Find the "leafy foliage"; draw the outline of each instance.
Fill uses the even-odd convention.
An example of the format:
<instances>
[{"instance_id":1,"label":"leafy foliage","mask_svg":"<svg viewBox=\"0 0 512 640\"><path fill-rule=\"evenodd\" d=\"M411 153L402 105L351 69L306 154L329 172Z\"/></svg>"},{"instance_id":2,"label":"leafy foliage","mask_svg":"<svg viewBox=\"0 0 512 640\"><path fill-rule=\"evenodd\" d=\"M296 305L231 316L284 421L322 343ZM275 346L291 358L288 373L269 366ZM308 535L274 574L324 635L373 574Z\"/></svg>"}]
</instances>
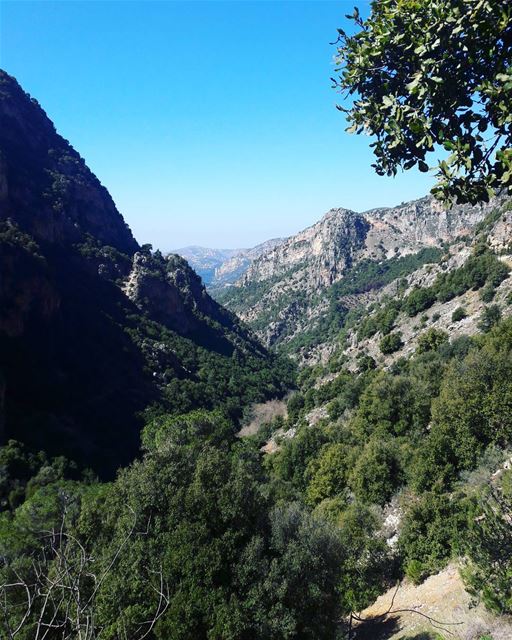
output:
<instances>
[{"instance_id":1,"label":"leafy foliage","mask_svg":"<svg viewBox=\"0 0 512 640\"><path fill-rule=\"evenodd\" d=\"M354 100L349 108L338 107L347 114L350 132L365 132L374 136L375 169L379 175L395 175L399 168L408 169L417 166L423 172L429 171L428 154L442 147L447 153L436 165L437 184L433 192L443 200L475 203L489 198L503 188L512 188L512 132L511 123L512 79L510 61L512 50L512 9L508 0L417 0L411 1L391 0L387 2L372 2L371 15L364 21L357 10L349 17L356 25L356 34L348 35L339 28L338 64L341 74L333 85Z\"/></svg>"},{"instance_id":2,"label":"leafy foliage","mask_svg":"<svg viewBox=\"0 0 512 640\"><path fill-rule=\"evenodd\" d=\"M453 497L445 494L424 493L418 501L413 503L406 513L400 535L400 545L406 572L416 584L420 582L422 578L442 568L448 561L452 555L454 548L459 544L460 530L465 524L465 506L457 496Z\"/></svg>"},{"instance_id":3,"label":"leafy foliage","mask_svg":"<svg viewBox=\"0 0 512 640\"><path fill-rule=\"evenodd\" d=\"M90 625L105 638L139 637L141 628L152 638L320 638L333 637L340 612L342 558L347 557L354 542L343 536L341 532L297 503L276 504L271 500L257 451L235 440L230 423L217 414L198 412L175 420L158 421L148 427L144 437L146 452L144 458L121 472L113 484L88 486L55 478L50 484L38 488L20 507L0 517L0 581L5 618L0 624L14 626L24 612L22 582L32 580L34 567L41 569L50 581L59 570L64 540L73 540L77 552L82 548L86 565L83 581L74 583L75 593L90 606ZM22 628L21 638L32 638L41 612L67 620L57 600L46 610L43 597L35 599ZM60 530L61 546L45 550L43 531ZM77 558L70 552L67 576L75 576ZM167 602L155 619L159 596ZM20 583L20 588L5 588L11 581ZM147 620L155 622L148 630Z\"/></svg>"},{"instance_id":4,"label":"leafy foliage","mask_svg":"<svg viewBox=\"0 0 512 640\"><path fill-rule=\"evenodd\" d=\"M119 465L127 463L138 454L142 412L179 414L199 408L220 408L237 422L249 404L282 395L293 383L295 372L292 363L267 352L248 329L242 326L233 315L207 297L196 277L185 264L149 251L143 252L146 283L151 277L151 286L169 296L166 309L176 310L176 317L160 317L156 309L142 301L137 308L118 287L119 272L112 265L132 264L131 257L91 239L77 247L59 247L43 242L38 244L15 224L9 221L0 235L0 261L4 278L1 295L2 319L7 329L0 334L1 374L6 381L5 424L7 437L23 441L35 449L43 448L51 455L63 454L83 465L91 465L104 476L112 476ZM25 291L31 304L25 304L18 295L20 288ZM108 270L103 276L97 273L98 260ZM123 448L118 445L119 433L123 433Z\"/></svg>"},{"instance_id":5,"label":"leafy foliage","mask_svg":"<svg viewBox=\"0 0 512 640\"><path fill-rule=\"evenodd\" d=\"M448 342L449 338L448 334L441 330L432 327L419 336L417 349L419 353L424 353L430 351L436 351L444 344Z\"/></svg>"},{"instance_id":6,"label":"leafy foliage","mask_svg":"<svg viewBox=\"0 0 512 640\"><path fill-rule=\"evenodd\" d=\"M379 344L380 349L382 353L386 355L391 354L399 350L403 345L400 332L395 332L384 336L381 340Z\"/></svg>"},{"instance_id":7,"label":"leafy foliage","mask_svg":"<svg viewBox=\"0 0 512 640\"><path fill-rule=\"evenodd\" d=\"M404 515L400 528L398 558L400 571L416 582L439 570L455 555L464 554L466 533L478 514L475 500L512 441L510 420L512 396L511 346L512 320L502 320L487 333L473 339L462 337L450 342L445 333L432 328L423 333L418 350L412 358L399 360L386 372L377 367L352 374L342 367L334 379L309 389L311 378L304 374L298 379L304 403L294 416L293 423L298 430L295 439L281 442L281 449L266 460L277 493L283 498L306 499L318 515L340 526L345 516L360 509L378 509L392 499L400 504ZM330 414L311 428L303 422L308 411L328 405ZM375 578L381 587L393 574L393 563L388 560L385 581ZM467 475L488 460L486 471L474 471L473 480ZM363 602L367 592L360 583L358 593ZM485 568L479 577L481 590ZM352 576L351 585L358 581Z\"/></svg>"},{"instance_id":8,"label":"leafy foliage","mask_svg":"<svg viewBox=\"0 0 512 640\"><path fill-rule=\"evenodd\" d=\"M467 586L471 592L482 597L485 604L491 610L501 614L512 612L512 494L493 489L482 497L478 516L473 519L470 526L464 549L468 556L469 562L463 573Z\"/></svg>"}]
</instances>

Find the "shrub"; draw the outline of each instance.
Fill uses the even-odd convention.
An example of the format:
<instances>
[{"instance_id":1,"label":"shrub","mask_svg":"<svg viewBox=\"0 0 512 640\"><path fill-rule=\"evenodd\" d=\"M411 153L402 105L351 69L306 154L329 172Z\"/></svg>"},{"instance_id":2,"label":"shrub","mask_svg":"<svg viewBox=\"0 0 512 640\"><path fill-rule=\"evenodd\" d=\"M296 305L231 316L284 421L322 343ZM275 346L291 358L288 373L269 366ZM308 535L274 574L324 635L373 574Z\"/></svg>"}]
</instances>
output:
<instances>
[{"instance_id":1,"label":"shrub","mask_svg":"<svg viewBox=\"0 0 512 640\"><path fill-rule=\"evenodd\" d=\"M384 443L378 438L369 441L355 465L350 475L349 483L357 498L364 504L378 504L382 505L389 501L395 491L401 485L401 474L396 453L391 444Z\"/></svg>"},{"instance_id":2,"label":"shrub","mask_svg":"<svg viewBox=\"0 0 512 640\"><path fill-rule=\"evenodd\" d=\"M414 559L407 563L405 570L405 573L408 579L415 585L420 584L423 580L426 574L425 566L418 560Z\"/></svg>"},{"instance_id":3,"label":"shrub","mask_svg":"<svg viewBox=\"0 0 512 640\"><path fill-rule=\"evenodd\" d=\"M401 349L403 345L400 332L394 332L396 333L391 333L383 337L379 343L379 347L382 353L386 355L391 354Z\"/></svg>"},{"instance_id":4,"label":"shrub","mask_svg":"<svg viewBox=\"0 0 512 640\"><path fill-rule=\"evenodd\" d=\"M355 502L347 508L339 518L338 523L341 538L343 542L345 557L343 563L342 578L339 589L341 598L342 610L347 611L360 611L372 602L388 587L392 572L389 568L393 565L389 550L382 536L378 534L380 524L373 509L359 504Z\"/></svg>"},{"instance_id":5,"label":"shrub","mask_svg":"<svg viewBox=\"0 0 512 640\"><path fill-rule=\"evenodd\" d=\"M499 614L512 613L512 498L491 490L490 495L481 495L481 515L477 518L473 518L465 539L465 551L469 559L468 565L462 573L463 578L470 593L480 595L486 607L490 610Z\"/></svg>"},{"instance_id":6,"label":"shrub","mask_svg":"<svg viewBox=\"0 0 512 640\"><path fill-rule=\"evenodd\" d=\"M495 294L495 289L491 283L488 283L482 288L480 293L480 297L483 302L487 303L491 302L494 298Z\"/></svg>"},{"instance_id":7,"label":"shrub","mask_svg":"<svg viewBox=\"0 0 512 640\"><path fill-rule=\"evenodd\" d=\"M358 358L357 363L358 367L358 371L361 373L375 369L377 365L374 359L368 354L364 354Z\"/></svg>"},{"instance_id":8,"label":"shrub","mask_svg":"<svg viewBox=\"0 0 512 640\"><path fill-rule=\"evenodd\" d=\"M407 297L404 304L404 311L411 317L415 316L418 313L427 309L434 304L436 297L432 288L416 288Z\"/></svg>"},{"instance_id":9,"label":"shrub","mask_svg":"<svg viewBox=\"0 0 512 640\"><path fill-rule=\"evenodd\" d=\"M502 316L501 311L498 305L495 304L484 308L479 320L478 324L478 328L483 332L487 332L499 322Z\"/></svg>"},{"instance_id":10,"label":"shrub","mask_svg":"<svg viewBox=\"0 0 512 640\"><path fill-rule=\"evenodd\" d=\"M291 422L295 422L298 418L305 404L304 396L299 392L295 392L289 399L287 405L288 417Z\"/></svg>"},{"instance_id":11,"label":"shrub","mask_svg":"<svg viewBox=\"0 0 512 640\"><path fill-rule=\"evenodd\" d=\"M451 318L452 322L458 322L467 317L467 315L468 315L466 311L463 307L459 306L453 312Z\"/></svg>"},{"instance_id":12,"label":"shrub","mask_svg":"<svg viewBox=\"0 0 512 640\"><path fill-rule=\"evenodd\" d=\"M430 351L436 351L440 346L448 341L448 334L445 332L435 328L430 328L419 336L418 343L418 353L424 353Z\"/></svg>"},{"instance_id":13,"label":"shrub","mask_svg":"<svg viewBox=\"0 0 512 640\"><path fill-rule=\"evenodd\" d=\"M399 542L400 548L408 575L413 581L422 579L444 567L450 558L454 549L458 544L458 530L463 528L461 520L465 519L464 503L454 497L446 494L426 493L417 501L413 503L406 512L402 524Z\"/></svg>"},{"instance_id":14,"label":"shrub","mask_svg":"<svg viewBox=\"0 0 512 640\"><path fill-rule=\"evenodd\" d=\"M340 496L343 492L346 484L347 466L347 450L344 444L339 443L335 443L330 445L325 445L318 456L311 461L306 472L311 479L306 490L307 501L313 505L317 504L323 500Z\"/></svg>"}]
</instances>

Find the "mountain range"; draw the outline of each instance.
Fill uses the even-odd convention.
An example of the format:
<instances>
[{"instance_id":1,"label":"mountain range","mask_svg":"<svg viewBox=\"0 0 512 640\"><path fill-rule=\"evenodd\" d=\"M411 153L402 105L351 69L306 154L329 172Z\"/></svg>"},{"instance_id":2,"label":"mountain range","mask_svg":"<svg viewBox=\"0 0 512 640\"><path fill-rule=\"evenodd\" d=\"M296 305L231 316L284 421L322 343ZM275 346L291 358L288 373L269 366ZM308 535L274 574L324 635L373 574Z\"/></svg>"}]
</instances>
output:
<instances>
[{"instance_id":1,"label":"mountain range","mask_svg":"<svg viewBox=\"0 0 512 640\"><path fill-rule=\"evenodd\" d=\"M403 295L430 280L442 270L456 269L470 256L469 244L476 242L486 216L491 216L490 229L492 241L504 254L511 229L509 213L503 212L503 221L496 213L508 205L502 198L479 206L464 205L446 209L429 196L415 201L388 208L380 208L362 213L340 208L330 210L315 224L258 256L233 286L217 294L217 299L236 313L253 328L264 343L304 360L321 358L331 351L346 323L347 313L360 313L382 303L384 297L396 292L399 280L405 287Z\"/></svg>"},{"instance_id":2,"label":"mountain range","mask_svg":"<svg viewBox=\"0 0 512 640\"><path fill-rule=\"evenodd\" d=\"M484 205L446 208L430 198L360 213L336 207L300 233L246 250L212 250L193 246L168 255L137 242L109 194L68 141L61 137L41 107L6 72L0 72L0 622L2 637L67 636L149 639L318 639L376 636L356 615L387 590L391 604L376 610L379 629L389 636L388 614L423 611L426 620L445 620L446 613L465 637L482 640L490 627L511 638L512 627L505 616L487 614L474 595L496 614L510 610L512 491L512 199L503 195ZM439 572L435 597L447 603L448 612L430 608L415 589L411 606L395 605L404 590ZM457 599L452 590L452 560L463 566ZM398 633L431 637L416 619ZM485 627L474 626L485 613Z\"/></svg>"}]
</instances>

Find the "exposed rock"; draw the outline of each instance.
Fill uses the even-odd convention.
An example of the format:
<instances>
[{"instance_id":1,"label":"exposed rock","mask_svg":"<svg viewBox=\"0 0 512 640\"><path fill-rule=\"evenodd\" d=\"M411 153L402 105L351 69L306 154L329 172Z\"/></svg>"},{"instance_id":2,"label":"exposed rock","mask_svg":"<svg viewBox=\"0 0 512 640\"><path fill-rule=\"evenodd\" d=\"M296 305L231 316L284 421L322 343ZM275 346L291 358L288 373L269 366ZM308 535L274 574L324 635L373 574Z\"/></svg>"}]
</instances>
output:
<instances>
[{"instance_id":1,"label":"exposed rock","mask_svg":"<svg viewBox=\"0 0 512 640\"><path fill-rule=\"evenodd\" d=\"M262 255L280 245L285 240L281 238L276 238L257 245L254 248L237 250L231 257L217 267L211 285L212 290L219 290L231 285L241 278L255 260Z\"/></svg>"},{"instance_id":2,"label":"exposed rock","mask_svg":"<svg viewBox=\"0 0 512 640\"><path fill-rule=\"evenodd\" d=\"M263 453L270 454L275 453L280 450L282 441L288 439L292 439L296 436L297 428L293 427L287 430L282 429L278 429L266 443L260 449Z\"/></svg>"},{"instance_id":3,"label":"exposed rock","mask_svg":"<svg viewBox=\"0 0 512 640\"><path fill-rule=\"evenodd\" d=\"M280 238L269 240L249 249L214 249L192 246L173 251L186 259L201 278L206 286L214 293L219 292L236 282L247 270L254 260L264 253L279 245L284 240Z\"/></svg>"},{"instance_id":4,"label":"exposed rock","mask_svg":"<svg viewBox=\"0 0 512 640\"><path fill-rule=\"evenodd\" d=\"M326 286L334 282L352 262L356 254L364 245L364 241L370 227L364 219L353 212L345 209L333 209L324 216L320 222L292 237L257 258L241 279L239 286L245 286L253 282L259 282L286 275L293 271L295 276L301 278L303 286L308 289Z\"/></svg>"},{"instance_id":5,"label":"exposed rock","mask_svg":"<svg viewBox=\"0 0 512 640\"><path fill-rule=\"evenodd\" d=\"M309 427L313 427L317 425L319 421L328 417L328 409L324 406L320 406L322 407L317 407L312 410L307 414L306 413L305 419Z\"/></svg>"},{"instance_id":6,"label":"exposed rock","mask_svg":"<svg viewBox=\"0 0 512 640\"><path fill-rule=\"evenodd\" d=\"M192 319L187 311L180 289L176 285L170 273L155 268L155 260L151 255L137 252L133 258L133 266L124 286L124 290L129 299L136 304L138 308L149 313L151 317L170 326L184 334L190 331Z\"/></svg>"},{"instance_id":7,"label":"exposed rock","mask_svg":"<svg viewBox=\"0 0 512 640\"><path fill-rule=\"evenodd\" d=\"M424 198L395 207L374 209L361 214L345 209L331 209L319 222L285 241L256 259L236 285L221 295L220 300L252 326L267 345L283 345L315 327L327 313L329 308L329 289L335 283L342 281L352 268L367 261L378 262L412 254L429 247L439 247L441 243L451 243L470 234L477 224L496 206L496 202L476 206L460 205L447 210L431 197ZM355 296L346 296L338 302L349 309L376 298L371 291ZM497 247L505 247L510 229L504 219L494 229L493 243ZM330 346L318 345L315 352L317 361L330 355ZM424 282L435 276L424 271ZM453 254L453 264L460 258Z\"/></svg>"}]
</instances>

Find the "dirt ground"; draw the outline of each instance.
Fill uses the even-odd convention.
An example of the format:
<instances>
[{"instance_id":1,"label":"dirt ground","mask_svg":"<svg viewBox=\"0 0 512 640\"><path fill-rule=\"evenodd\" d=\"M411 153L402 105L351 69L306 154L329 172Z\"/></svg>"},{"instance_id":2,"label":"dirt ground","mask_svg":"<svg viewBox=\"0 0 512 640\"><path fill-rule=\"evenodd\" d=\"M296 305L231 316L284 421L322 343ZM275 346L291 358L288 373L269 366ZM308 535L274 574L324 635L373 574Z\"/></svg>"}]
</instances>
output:
<instances>
[{"instance_id":1,"label":"dirt ground","mask_svg":"<svg viewBox=\"0 0 512 640\"><path fill-rule=\"evenodd\" d=\"M451 565L442 572L429 578L419 586L404 583L398 589L394 588L379 598L376 602L361 613L361 618L369 621L357 627L356 636L357 640L478 640L483 636L489 635L493 640L512 640L512 618L497 618L490 614L465 591L456 566ZM371 619L383 614L390 609L394 595L392 609L396 613L372 623ZM409 611L397 612L403 608ZM425 616L429 616L433 620L428 620Z\"/></svg>"},{"instance_id":2,"label":"dirt ground","mask_svg":"<svg viewBox=\"0 0 512 640\"><path fill-rule=\"evenodd\" d=\"M286 398L282 400L275 399L267 401L267 402L254 404L251 409L251 420L237 433L238 437L246 437L256 434L262 425L270 421L277 416L281 416L286 419L287 413L287 409Z\"/></svg>"}]
</instances>

